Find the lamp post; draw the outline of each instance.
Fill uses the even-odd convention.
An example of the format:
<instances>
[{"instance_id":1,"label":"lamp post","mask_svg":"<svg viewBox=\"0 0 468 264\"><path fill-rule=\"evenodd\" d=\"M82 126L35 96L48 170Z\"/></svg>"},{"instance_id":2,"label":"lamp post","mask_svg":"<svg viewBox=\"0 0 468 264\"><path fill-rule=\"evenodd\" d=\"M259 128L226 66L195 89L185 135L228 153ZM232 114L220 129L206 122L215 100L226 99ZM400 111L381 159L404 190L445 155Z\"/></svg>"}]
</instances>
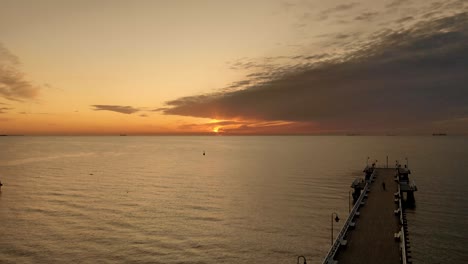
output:
<instances>
[{"instance_id":1,"label":"lamp post","mask_svg":"<svg viewBox=\"0 0 468 264\"><path fill-rule=\"evenodd\" d=\"M406 162L406 167L409 168L409 162L407 157L405 158Z\"/></svg>"},{"instance_id":2,"label":"lamp post","mask_svg":"<svg viewBox=\"0 0 468 264\"><path fill-rule=\"evenodd\" d=\"M297 264L299 264L299 261L302 257L304 261L303 264L307 264L306 259L304 256L298 256L297 260Z\"/></svg>"},{"instance_id":3,"label":"lamp post","mask_svg":"<svg viewBox=\"0 0 468 264\"><path fill-rule=\"evenodd\" d=\"M337 213L335 212L334 211L331 215L331 245L333 245L333 221L334 219L337 223L340 220ZM332 217L335 215L335 218Z\"/></svg>"}]
</instances>

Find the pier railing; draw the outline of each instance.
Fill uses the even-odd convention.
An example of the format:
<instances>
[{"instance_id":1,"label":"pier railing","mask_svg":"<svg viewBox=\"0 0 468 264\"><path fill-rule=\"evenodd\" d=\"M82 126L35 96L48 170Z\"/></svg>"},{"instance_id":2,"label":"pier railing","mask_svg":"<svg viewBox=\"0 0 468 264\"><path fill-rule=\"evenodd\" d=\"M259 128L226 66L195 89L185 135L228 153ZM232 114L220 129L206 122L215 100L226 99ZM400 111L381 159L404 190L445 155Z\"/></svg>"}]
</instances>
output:
<instances>
[{"instance_id":1,"label":"pier railing","mask_svg":"<svg viewBox=\"0 0 468 264\"><path fill-rule=\"evenodd\" d=\"M399 183L398 185L398 191L399 207L399 214L400 224L403 225L403 210L401 198L401 193Z\"/></svg>"},{"instance_id":2,"label":"pier railing","mask_svg":"<svg viewBox=\"0 0 468 264\"><path fill-rule=\"evenodd\" d=\"M355 203L352 210L349 215L346 222L345 223L336 238L334 242L327 255L322 263L325 264L329 264L334 262L334 257L337 252L338 251L341 244L341 241L345 239L344 238L346 234L351 223L359 209L364 198L370 188L370 184L373 180L375 172L375 169L369 180L366 184L358 199Z\"/></svg>"},{"instance_id":3,"label":"pier railing","mask_svg":"<svg viewBox=\"0 0 468 264\"><path fill-rule=\"evenodd\" d=\"M400 231L400 237L401 263L403 264L407 264L407 263L406 242L404 226L403 210L402 203L402 198L401 193L400 186L398 183L398 189L399 209L399 217L401 226Z\"/></svg>"}]
</instances>

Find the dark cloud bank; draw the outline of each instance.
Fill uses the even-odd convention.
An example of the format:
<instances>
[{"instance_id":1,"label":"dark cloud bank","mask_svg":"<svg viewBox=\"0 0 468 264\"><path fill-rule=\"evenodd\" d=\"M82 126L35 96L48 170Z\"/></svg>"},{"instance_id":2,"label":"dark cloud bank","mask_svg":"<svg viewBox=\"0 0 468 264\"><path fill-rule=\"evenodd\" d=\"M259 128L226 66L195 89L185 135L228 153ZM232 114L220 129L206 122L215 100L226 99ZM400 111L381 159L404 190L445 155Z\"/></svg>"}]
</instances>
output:
<instances>
[{"instance_id":1,"label":"dark cloud bank","mask_svg":"<svg viewBox=\"0 0 468 264\"><path fill-rule=\"evenodd\" d=\"M251 85L241 90L227 90L210 94L185 97L167 102L167 107L162 110L164 114L224 119L263 120L279 120L318 123L322 129L338 130L342 129L370 131L425 127L455 120L468 120L468 30L468 12L432 21L420 22L410 29L401 30L383 30L373 35L370 44L362 45L360 49L346 55L320 62L300 64L300 66L270 71L269 76L276 76L271 79ZM468 131L466 122L462 122L461 130Z\"/></svg>"}]
</instances>

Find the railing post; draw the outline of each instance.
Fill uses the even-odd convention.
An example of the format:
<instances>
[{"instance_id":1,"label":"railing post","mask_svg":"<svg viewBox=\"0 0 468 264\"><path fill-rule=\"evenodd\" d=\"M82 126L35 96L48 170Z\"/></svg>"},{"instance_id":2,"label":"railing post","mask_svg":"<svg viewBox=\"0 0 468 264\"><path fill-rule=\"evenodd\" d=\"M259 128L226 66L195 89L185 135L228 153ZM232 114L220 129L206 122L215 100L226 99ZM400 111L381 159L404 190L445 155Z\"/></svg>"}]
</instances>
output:
<instances>
[{"instance_id":1,"label":"railing post","mask_svg":"<svg viewBox=\"0 0 468 264\"><path fill-rule=\"evenodd\" d=\"M348 210L349 208L348 213L352 212L351 211L351 191L353 190L349 190L348 201Z\"/></svg>"}]
</instances>

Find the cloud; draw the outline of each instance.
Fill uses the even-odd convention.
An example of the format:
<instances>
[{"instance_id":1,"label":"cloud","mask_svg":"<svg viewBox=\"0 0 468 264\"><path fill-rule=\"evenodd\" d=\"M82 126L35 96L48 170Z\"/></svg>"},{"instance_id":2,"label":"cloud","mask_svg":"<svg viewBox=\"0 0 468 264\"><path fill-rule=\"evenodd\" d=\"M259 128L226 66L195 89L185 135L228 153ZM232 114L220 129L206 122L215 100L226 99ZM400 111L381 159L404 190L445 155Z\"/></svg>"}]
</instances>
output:
<instances>
[{"instance_id":1,"label":"cloud","mask_svg":"<svg viewBox=\"0 0 468 264\"><path fill-rule=\"evenodd\" d=\"M287 134L292 132L290 131L295 131L295 134L302 133L309 133L313 128L316 133L325 132L317 130L316 124L310 122L308 123L302 123L286 121L261 121L257 120L243 121L228 120L228 121L211 122L199 124L184 124L177 127L181 130L186 132L207 133L207 132L212 133L215 131L218 133L227 134Z\"/></svg>"},{"instance_id":2,"label":"cloud","mask_svg":"<svg viewBox=\"0 0 468 264\"><path fill-rule=\"evenodd\" d=\"M161 107L159 108L157 108L149 111L153 112L164 112L162 111L169 109L166 107Z\"/></svg>"},{"instance_id":3,"label":"cloud","mask_svg":"<svg viewBox=\"0 0 468 264\"><path fill-rule=\"evenodd\" d=\"M92 110L99 111L110 111L125 114L132 114L140 111L141 109L130 106L109 105L108 105L91 105L94 109Z\"/></svg>"},{"instance_id":4,"label":"cloud","mask_svg":"<svg viewBox=\"0 0 468 264\"><path fill-rule=\"evenodd\" d=\"M407 30L397 30L387 29L376 32L357 50L329 60L310 63L305 63L285 68L278 67L269 74L277 77L241 90L234 91L226 90L209 94L189 96L167 102L167 107L161 111L165 114L233 120L257 120L272 121L279 120L292 122L313 123L325 130L360 129L375 130L402 127L414 127L419 125L452 118L462 118L468 116L468 90L466 86L468 79L468 16L467 12L435 20L422 22Z\"/></svg>"},{"instance_id":5,"label":"cloud","mask_svg":"<svg viewBox=\"0 0 468 264\"><path fill-rule=\"evenodd\" d=\"M18 70L19 60L17 57L8 50L0 43L0 96L7 100L18 101L33 99L39 94L40 88L34 85L25 79L24 74Z\"/></svg>"},{"instance_id":6,"label":"cloud","mask_svg":"<svg viewBox=\"0 0 468 264\"><path fill-rule=\"evenodd\" d=\"M468 3L464 0L444 0L446 1L441 1L427 2L427 4L423 6L418 7L418 9L422 10L423 12L427 13L427 16L436 16L440 18L440 17L445 16L451 13L452 14L462 12L466 12L466 8L468 7Z\"/></svg>"},{"instance_id":7,"label":"cloud","mask_svg":"<svg viewBox=\"0 0 468 264\"><path fill-rule=\"evenodd\" d=\"M359 4L355 2L351 2L353 3L341 4L336 6L332 8L326 10L322 13L327 13L327 14L344 11L349 10L359 5Z\"/></svg>"},{"instance_id":8,"label":"cloud","mask_svg":"<svg viewBox=\"0 0 468 264\"><path fill-rule=\"evenodd\" d=\"M398 23L402 23L407 22L414 20L414 17L410 16L406 16L406 17L401 18L395 21Z\"/></svg>"},{"instance_id":9,"label":"cloud","mask_svg":"<svg viewBox=\"0 0 468 264\"><path fill-rule=\"evenodd\" d=\"M324 20L328 18L331 15L341 12L350 10L354 8L359 5L359 3L353 2L352 3L342 4L340 4L331 8L327 9L323 11L319 14L319 20Z\"/></svg>"},{"instance_id":10,"label":"cloud","mask_svg":"<svg viewBox=\"0 0 468 264\"><path fill-rule=\"evenodd\" d=\"M2 107L0 107L0 114L5 113L7 113L8 110L12 110L12 108Z\"/></svg>"},{"instance_id":11,"label":"cloud","mask_svg":"<svg viewBox=\"0 0 468 264\"><path fill-rule=\"evenodd\" d=\"M385 6L387 8L395 8L400 6L404 4L408 4L412 2L408 0L394 0L392 1Z\"/></svg>"},{"instance_id":12,"label":"cloud","mask_svg":"<svg viewBox=\"0 0 468 264\"><path fill-rule=\"evenodd\" d=\"M355 20L364 21L368 22L373 20L379 13L377 12L365 12L355 17Z\"/></svg>"},{"instance_id":13,"label":"cloud","mask_svg":"<svg viewBox=\"0 0 468 264\"><path fill-rule=\"evenodd\" d=\"M19 64L19 60L18 57L13 54L0 43L0 63L9 63L14 65L18 65Z\"/></svg>"}]
</instances>

